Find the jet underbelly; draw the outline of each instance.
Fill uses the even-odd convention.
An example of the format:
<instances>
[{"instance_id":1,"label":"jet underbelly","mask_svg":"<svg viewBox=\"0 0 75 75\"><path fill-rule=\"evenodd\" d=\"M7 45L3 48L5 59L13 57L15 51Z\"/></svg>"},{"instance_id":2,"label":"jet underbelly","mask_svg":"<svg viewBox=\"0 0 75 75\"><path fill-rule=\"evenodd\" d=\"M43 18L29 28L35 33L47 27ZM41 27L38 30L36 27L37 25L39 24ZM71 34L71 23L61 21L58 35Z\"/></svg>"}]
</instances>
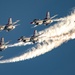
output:
<instances>
[{"instance_id":1,"label":"jet underbelly","mask_svg":"<svg viewBox=\"0 0 75 75\"><path fill-rule=\"evenodd\" d=\"M34 40L35 42L38 41L38 38L35 37L30 39L33 43Z\"/></svg>"},{"instance_id":2,"label":"jet underbelly","mask_svg":"<svg viewBox=\"0 0 75 75\"><path fill-rule=\"evenodd\" d=\"M3 45L1 47L0 45L0 50L3 50L7 48L7 46Z\"/></svg>"},{"instance_id":3,"label":"jet underbelly","mask_svg":"<svg viewBox=\"0 0 75 75\"><path fill-rule=\"evenodd\" d=\"M40 21L36 21L36 24L37 22L40 26L43 22L41 19Z\"/></svg>"},{"instance_id":4,"label":"jet underbelly","mask_svg":"<svg viewBox=\"0 0 75 75\"><path fill-rule=\"evenodd\" d=\"M49 24L53 22L54 21L50 19L46 19L45 21L44 19L44 24Z\"/></svg>"},{"instance_id":5,"label":"jet underbelly","mask_svg":"<svg viewBox=\"0 0 75 75\"><path fill-rule=\"evenodd\" d=\"M36 41L39 39L35 38L32 40Z\"/></svg>"},{"instance_id":6,"label":"jet underbelly","mask_svg":"<svg viewBox=\"0 0 75 75\"><path fill-rule=\"evenodd\" d=\"M8 29L12 29L14 27L11 25L6 28Z\"/></svg>"},{"instance_id":7,"label":"jet underbelly","mask_svg":"<svg viewBox=\"0 0 75 75\"><path fill-rule=\"evenodd\" d=\"M44 22L49 23L51 22L51 19L49 19Z\"/></svg>"},{"instance_id":8,"label":"jet underbelly","mask_svg":"<svg viewBox=\"0 0 75 75\"><path fill-rule=\"evenodd\" d=\"M30 38L26 38L22 40L25 42L29 42L30 40Z\"/></svg>"}]
</instances>

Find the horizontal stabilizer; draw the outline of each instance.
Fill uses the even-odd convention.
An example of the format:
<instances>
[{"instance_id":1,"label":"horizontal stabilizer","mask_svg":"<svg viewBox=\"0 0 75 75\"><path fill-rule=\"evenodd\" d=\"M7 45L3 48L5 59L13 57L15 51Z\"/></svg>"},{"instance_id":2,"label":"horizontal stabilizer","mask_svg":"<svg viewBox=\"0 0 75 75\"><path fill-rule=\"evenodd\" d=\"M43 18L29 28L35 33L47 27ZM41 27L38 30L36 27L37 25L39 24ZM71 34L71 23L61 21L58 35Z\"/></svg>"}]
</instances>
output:
<instances>
[{"instance_id":1,"label":"horizontal stabilizer","mask_svg":"<svg viewBox=\"0 0 75 75\"><path fill-rule=\"evenodd\" d=\"M52 17L50 18L52 19L56 17L57 15L57 14Z\"/></svg>"},{"instance_id":2,"label":"horizontal stabilizer","mask_svg":"<svg viewBox=\"0 0 75 75\"><path fill-rule=\"evenodd\" d=\"M18 21L13 22L13 26L14 25L20 21L21 20L16 20Z\"/></svg>"}]
</instances>

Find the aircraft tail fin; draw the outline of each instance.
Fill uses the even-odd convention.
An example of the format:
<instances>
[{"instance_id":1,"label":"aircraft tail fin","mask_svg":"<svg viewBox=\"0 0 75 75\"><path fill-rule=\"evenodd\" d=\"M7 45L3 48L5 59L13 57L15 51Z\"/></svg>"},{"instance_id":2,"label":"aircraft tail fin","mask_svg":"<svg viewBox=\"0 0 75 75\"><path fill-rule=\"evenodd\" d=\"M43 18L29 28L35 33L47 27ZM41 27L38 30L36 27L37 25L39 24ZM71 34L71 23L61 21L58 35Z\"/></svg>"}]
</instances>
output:
<instances>
[{"instance_id":1,"label":"aircraft tail fin","mask_svg":"<svg viewBox=\"0 0 75 75\"><path fill-rule=\"evenodd\" d=\"M1 42L0 40L2 46L4 43L4 39L5 38L1 37Z\"/></svg>"},{"instance_id":2,"label":"aircraft tail fin","mask_svg":"<svg viewBox=\"0 0 75 75\"><path fill-rule=\"evenodd\" d=\"M34 32L33 36L37 36L37 30L34 30Z\"/></svg>"},{"instance_id":3,"label":"aircraft tail fin","mask_svg":"<svg viewBox=\"0 0 75 75\"><path fill-rule=\"evenodd\" d=\"M46 19L49 19L50 17L50 12L47 12L46 15Z\"/></svg>"},{"instance_id":4,"label":"aircraft tail fin","mask_svg":"<svg viewBox=\"0 0 75 75\"><path fill-rule=\"evenodd\" d=\"M12 18L9 18L8 21L8 25L12 24Z\"/></svg>"}]
</instances>

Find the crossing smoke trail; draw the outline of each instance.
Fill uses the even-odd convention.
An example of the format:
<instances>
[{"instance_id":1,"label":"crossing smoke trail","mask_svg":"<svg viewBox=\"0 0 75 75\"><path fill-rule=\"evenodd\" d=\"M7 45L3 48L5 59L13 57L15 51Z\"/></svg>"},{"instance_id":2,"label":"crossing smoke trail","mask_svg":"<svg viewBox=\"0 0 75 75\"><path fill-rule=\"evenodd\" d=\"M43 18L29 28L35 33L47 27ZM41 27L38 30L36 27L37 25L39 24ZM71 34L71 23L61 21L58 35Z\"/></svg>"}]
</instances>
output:
<instances>
[{"instance_id":1,"label":"crossing smoke trail","mask_svg":"<svg viewBox=\"0 0 75 75\"><path fill-rule=\"evenodd\" d=\"M40 36L47 36L41 39L44 41L40 44L35 45L37 46L31 48L30 50L29 48L29 51L19 56L14 57L9 59L3 60L0 61L0 63L6 63L15 62L22 61L28 59L30 59L43 54L50 51L55 48L59 46L65 42L71 39L75 39L75 21L74 23L75 17L75 12L72 12L74 13L70 13L72 14L68 16L63 18L63 20L60 20L62 21L57 23L53 26L51 26L51 27L44 30L38 33L44 33Z\"/></svg>"}]
</instances>

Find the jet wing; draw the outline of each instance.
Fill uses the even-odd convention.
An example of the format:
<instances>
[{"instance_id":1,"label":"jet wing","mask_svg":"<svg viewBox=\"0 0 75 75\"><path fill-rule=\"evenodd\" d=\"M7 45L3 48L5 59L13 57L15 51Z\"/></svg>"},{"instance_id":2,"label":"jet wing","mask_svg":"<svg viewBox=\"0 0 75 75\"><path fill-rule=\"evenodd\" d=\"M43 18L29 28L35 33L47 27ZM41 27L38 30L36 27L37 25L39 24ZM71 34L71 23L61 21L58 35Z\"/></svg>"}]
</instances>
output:
<instances>
[{"instance_id":1,"label":"jet wing","mask_svg":"<svg viewBox=\"0 0 75 75\"><path fill-rule=\"evenodd\" d=\"M18 21L13 22L13 26L14 25L20 21L21 20L16 20Z\"/></svg>"},{"instance_id":2,"label":"jet wing","mask_svg":"<svg viewBox=\"0 0 75 75\"><path fill-rule=\"evenodd\" d=\"M57 14L52 17L50 18L52 19L56 17L57 15Z\"/></svg>"},{"instance_id":3,"label":"jet wing","mask_svg":"<svg viewBox=\"0 0 75 75\"><path fill-rule=\"evenodd\" d=\"M4 57L5 56L0 56L0 59Z\"/></svg>"},{"instance_id":4,"label":"jet wing","mask_svg":"<svg viewBox=\"0 0 75 75\"><path fill-rule=\"evenodd\" d=\"M6 45L11 41L9 41L4 44Z\"/></svg>"}]
</instances>

